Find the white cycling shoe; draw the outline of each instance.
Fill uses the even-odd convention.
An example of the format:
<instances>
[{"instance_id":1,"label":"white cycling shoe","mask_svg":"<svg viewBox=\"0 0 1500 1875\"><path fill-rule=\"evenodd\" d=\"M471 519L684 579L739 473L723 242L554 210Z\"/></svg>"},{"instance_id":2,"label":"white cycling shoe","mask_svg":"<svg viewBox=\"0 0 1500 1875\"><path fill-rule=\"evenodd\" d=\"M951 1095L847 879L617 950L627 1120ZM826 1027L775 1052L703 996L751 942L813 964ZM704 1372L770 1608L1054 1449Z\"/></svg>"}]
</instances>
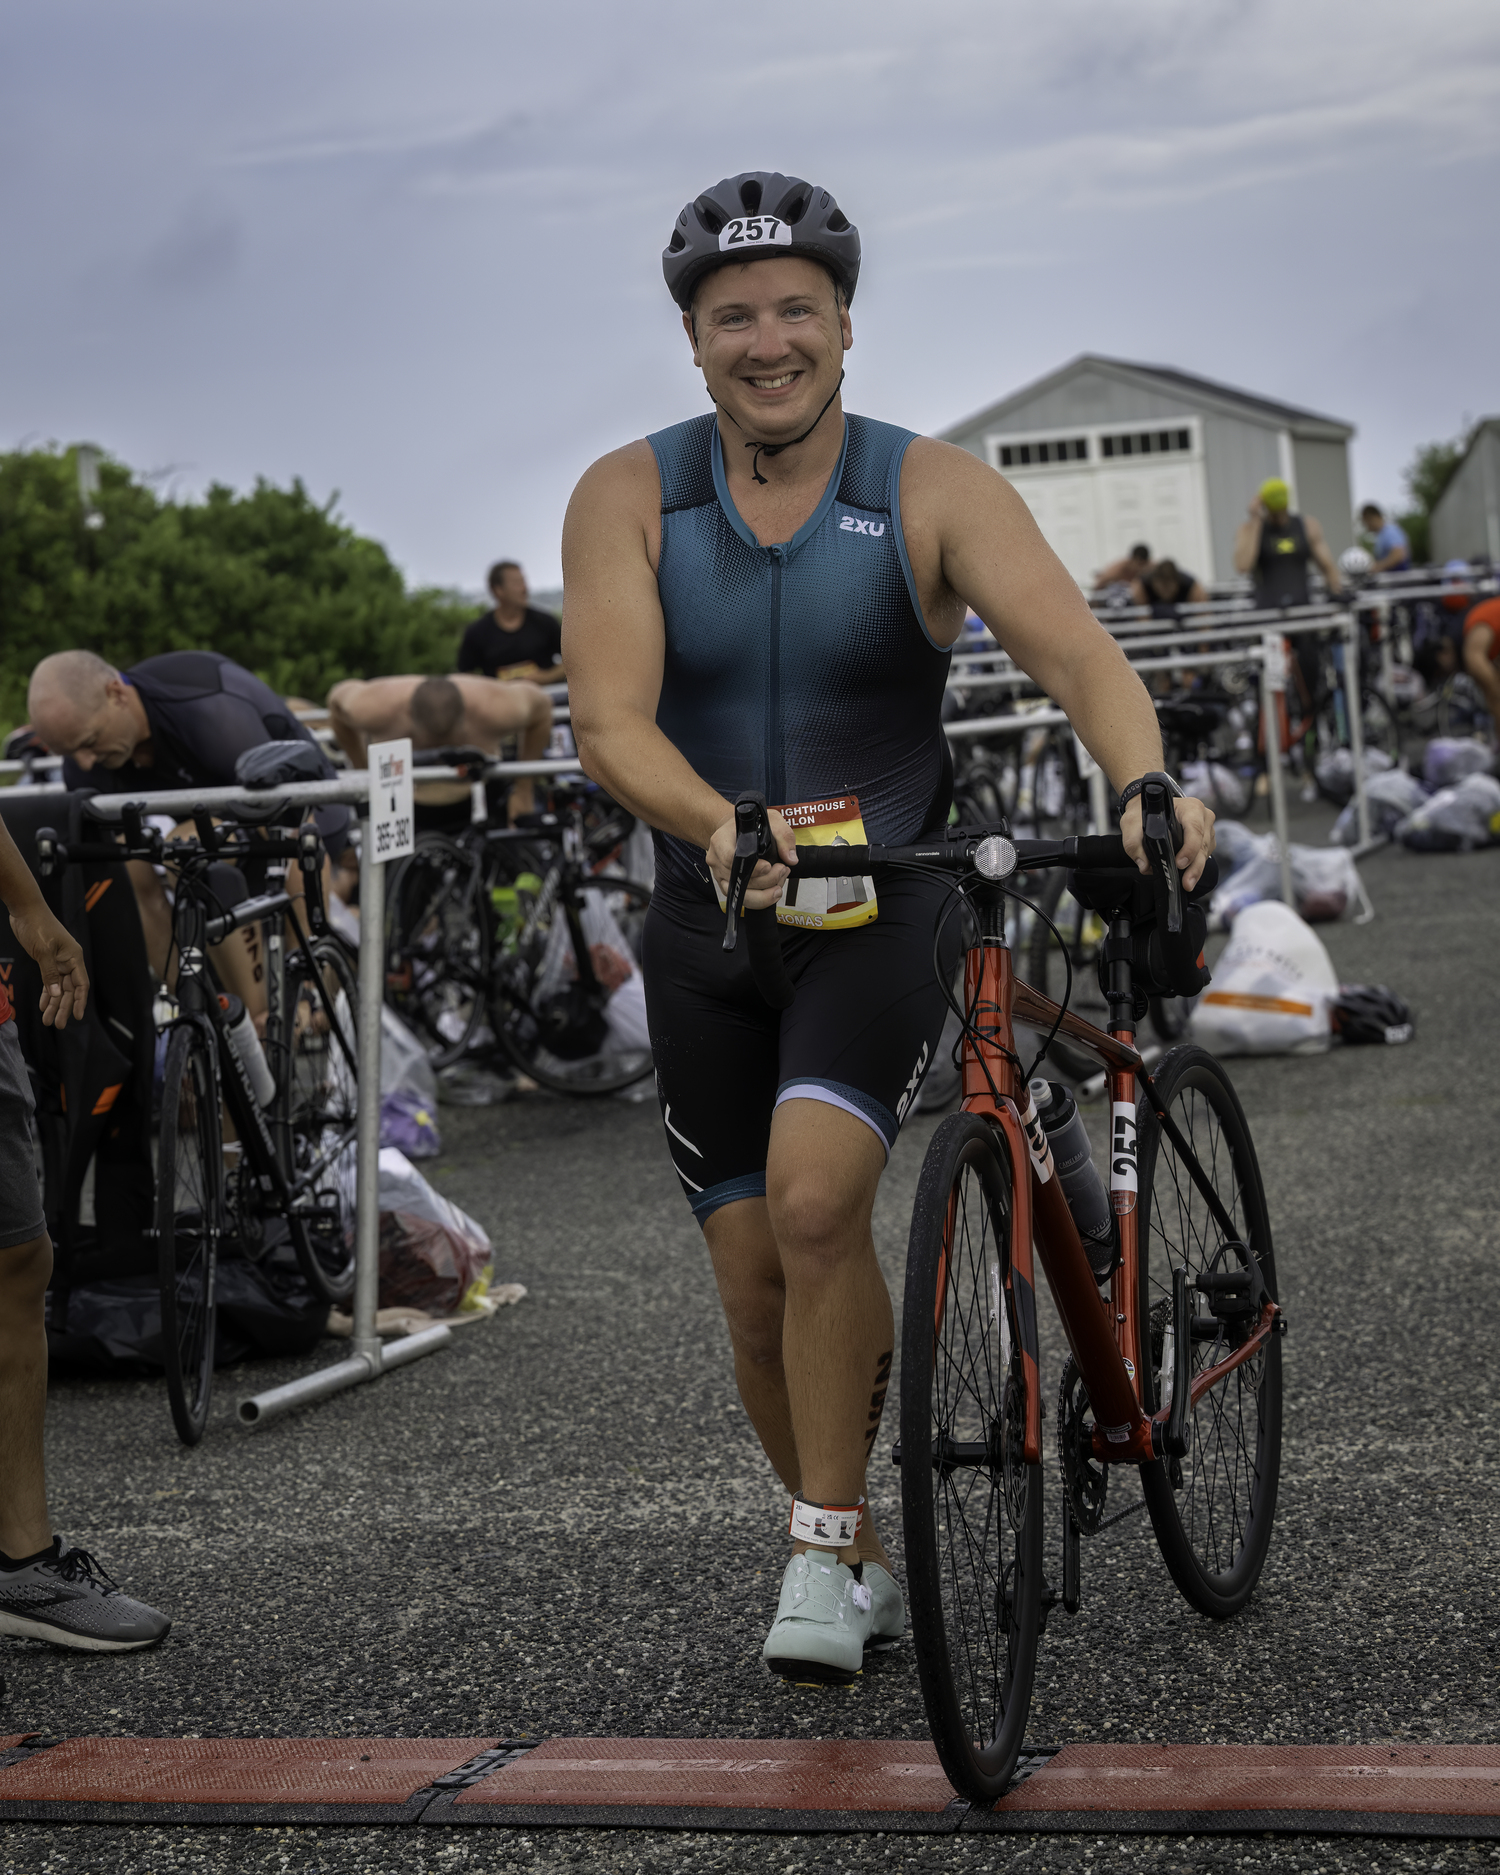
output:
<instances>
[{"instance_id":1,"label":"white cycling shoe","mask_svg":"<svg viewBox=\"0 0 1500 1875\"><path fill-rule=\"evenodd\" d=\"M765 1643L762 1656L771 1671L796 1684L848 1684L861 1673L864 1650L873 1632L874 1598L870 1587L856 1580L851 1569L831 1551L811 1550L791 1558L784 1575L776 1618Z\"/></svg>"},{"instance_id":2,"label":"white cycling shoe","mask_svg":"<svg viewBox=\"0 0 1500 1875\"><path fill-rule=\"evenodd\" d=\"M902 1592L892 1575L880 1564L866 1560L862 1570L862 1578L872 1597L872 1627L867 1646L875 1651L885 1651L897 1645L905 1635L906 1614Z\"/></svg>"}]
</instances>

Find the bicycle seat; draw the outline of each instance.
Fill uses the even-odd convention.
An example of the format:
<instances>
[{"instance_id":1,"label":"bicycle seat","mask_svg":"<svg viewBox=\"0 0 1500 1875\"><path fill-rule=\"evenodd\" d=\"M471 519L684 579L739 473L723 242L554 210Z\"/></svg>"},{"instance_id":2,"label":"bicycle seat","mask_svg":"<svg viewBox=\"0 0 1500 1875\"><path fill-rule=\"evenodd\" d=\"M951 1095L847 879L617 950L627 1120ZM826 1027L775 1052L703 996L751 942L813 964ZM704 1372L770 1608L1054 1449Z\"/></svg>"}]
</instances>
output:
<instances>
[{"instance_id":1,"label":"bicycle seat","mask_svg":"<svg viewBox=\"0 0 1500 1875\"><path fill-rule=\"evenodd\" d=\"M1227 716L1230 706L1227 700L1196 698L1172 698L1157 700L1156 709L1160 725L1165 733L1182 738L1205 738L1223 723Z\"/></svg>"},{"instance_id":2,"label":"bicycle seat","mask_svg":"<svg viewBox=\"0 0 1500 1875\"><path fill-rule=\"evenodd\" d=\"M414 750L412 760L413 768L448 767L461 768L474 767L487 767L495 761L496 757L472 746L456 746Z\"/></svg>"}]
</instances>

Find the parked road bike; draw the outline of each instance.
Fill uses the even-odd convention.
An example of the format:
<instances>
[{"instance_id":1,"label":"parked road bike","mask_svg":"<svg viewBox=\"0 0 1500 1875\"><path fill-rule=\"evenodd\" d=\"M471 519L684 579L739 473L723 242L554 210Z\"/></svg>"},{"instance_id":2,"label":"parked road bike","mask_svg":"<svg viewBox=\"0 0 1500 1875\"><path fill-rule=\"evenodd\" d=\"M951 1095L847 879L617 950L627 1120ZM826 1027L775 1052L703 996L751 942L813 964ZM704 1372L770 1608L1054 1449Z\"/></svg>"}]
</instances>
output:
<instances>
[{"instance_id":1,"label":"parked road bike","mask_svg":"<svg viewBox=\"0 0 1500 1875\"><path fill-rule=\"evenodd\" d=\"M544 1087L570 1095L604 1095L630 1085L652 1070L649 1047L616 1045L604 1011L636 958L651 888L623 876L618 859L635 820L591 783L561 784L551 790L552 807L501 828L480 820L457 836L422 834L412 856L398 865L386 891L386 999L422 1038L438 1068L468 1057L500 1056ZM492 760L475 749L424 750L417 763L453 767L478 779Z\"/></svg>"},{"instance_id":2,"label":"parked road bike","mask_svg":"<svg viewBox=\"0 0 1500 1875\"><path fill-rule=\"evenodd\" d=\"M909 1240L901 1347L899 1463L912 1635L926 1710L942 1766L962 1798L990 1804L1006 1791L1023 1742L1043 1626L1057 1600L1071 1613L1080 1605L1082 1539L1105 1528L1113 1473L1135 1467L1160 1551L1175 1585L1199 1612L1224 1620L1244 1608L1266 1561L1276 1503L1282 1435L1281 1314L1270 1222L1253 1143L1235 1090L1217 1060L1196 1046L1176 1047L1148 1074L1134 1038L1149 999L1199 975L1173 851L1181 836L1165 785L1149 784L1142 800L1151 879L1134 868L1118 835L1013 842L1004 826L958 829L922 846L798 850L805 875L921 869L945 875L953 891L942 917L964 920L963 1107L937 1125L921 1171ZM1112 1268L1100 1284L1064 1196L1013 1035L1017 1019L1044 1033L1064 1033L1109 1073ZM1068 868L1077 893L1106 921L1106 1030L1016 980L1006 939L1006 906L1021 868ZM792 1000L773 911L737 915L756 860L775 857L761 797L740 796L726 948L743 932L758 988L774 1008ZM1043 1575L1043 1406L1033 1260L1041 1263L1071 1351L1058 1388L1055 1441L1063 1491L1060 1589Z\"/></svg>"},{"instance_id":3,"label":"parked road bike","mask_svg":"<svg viewBox=\"0 0 1500 1875\"><path fill-rule=\"evenodd\" d=\"M64 841L46 827L36 835L41 876L71 862L140 860L169 867L174 877L173 942L177 962L176 1013L166 1024L156 1155L155 1235L161 1304L163 1353L172 1418L181 1442L193 1446L203 1434L213 1393L217 1263L226 1252L258 1259L281 1221L308 1284L323 1301L343 1302L354 1288L353 1157L358 1105L356 974L350 956L326 922L321 889L322 845L313 827L279 838L258 827L215 823L205 811L194 816L197 838L168 841L144 824L140 804L126 802L120 813L121 840ZM232 931L259 927L268 997L264 1037L258 1039L242 1005L222 992L207 952ZM294 862L302 871L305 899L279 889L252 896L235 860L250 864Z\"/></svg>"}]
</instances>

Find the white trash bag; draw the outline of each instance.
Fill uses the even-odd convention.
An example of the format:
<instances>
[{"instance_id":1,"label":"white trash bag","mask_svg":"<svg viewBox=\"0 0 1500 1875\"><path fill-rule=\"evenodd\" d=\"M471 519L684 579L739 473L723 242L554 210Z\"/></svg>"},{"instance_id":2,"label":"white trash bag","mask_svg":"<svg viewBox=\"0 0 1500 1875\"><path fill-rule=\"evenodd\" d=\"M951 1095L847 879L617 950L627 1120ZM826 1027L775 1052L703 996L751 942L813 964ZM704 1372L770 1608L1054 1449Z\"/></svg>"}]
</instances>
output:
<instances>
[{"instance_id":1,"label":"white trash bag","mask_svg":"<svg viewBox=\"0 0 1500 1875\"><path fill-rule=\"evenodd\" d=\"M1472 738L1440 737L1427 742L1423 759L1423 780L1430 791L1453 787L1469 775L1488 771L1491 759L1490 752L1486 746Z\"/></svg>"},{"instance_id":2,"label":"white trash bag","mask_svg":"<svg viewBox=\"0 0 1500 1875\"><path fill-rule=\"evenodd\" d=\"M1330 922L1357 912L1357 922L1368 922L1374 913L1351 853L1344 847L1317 848L1294 843L1288 848L1294 901L1298 912L1309 922ZM1216 888L1210 903L1210 927L1221 930L1234 925L1247 906L1267 901L1281 901L1283 889L1279 843L1273 833L1262 836L1246 835L1246 841L1255 843L1253 849Z\"/></svg>"},{"instance_id":3,"label":"white trash bag","mask_svg":"<svg viewBox=\"0 0 1500 1875\"><path fill-rule=\"evenodd\" d=\"M608 885L585 888L580 897L580 919L596 979L610 994L603 1013L607 1031L601 1054L620 1054L649 1051L643 978L632 954L631 946L608 903ZM578 980L570 928L560 911L554 916L535 992L537 1006Z\"/></svg>"},{"instance_id":4,"label":"white trash bag","mask_svg":"<svg viewBox=\"0 0 1500 1875\"><path fill-rule=\"evenodd\" d=\"M1245 907L1236 919L1230 942L1214 967L1212 984L1196 1002L1189 1024L1189 1038L1217 1055L1284 1054L1300 1055L1326 1052L1331 1042L1330 1007L1339 994L1338 979L1327 950L1314 932L1292 909L1278 901L1268 900Z\"/></svg>"},{"instance_id":5,"label":"white trash bag","mask_svg":"<svg viewBox=\"0 0 1500 1875\"><path fill-rule=\"evenodd\" d=\"M1318 788L1328 799L1341 804L1350 800L1354 793L1354 764L1352 751L1343 746L1328 751L1317 759L1314 772ZM1392 770L1395 765L1391 757L1381 749L1371 747L1363 751L1361 764L1367 788L1376 776Z\"/></svg>"},{"instance_id":6,"label":"white trash bag","mask_svg":"<svg viewBox=\"0 0 1500 1875\"><path fill-rule=\"evenodd\" d=\"M1251 781L1220 762L1204 761L1191 761L1183 763L1181 781L1185 793L1201 800L1217 814L1237 815L1247 810L1251 799Z\"/></svg>"},{"instance_id":7,"label":"white trash bag","mask_svg":"<svg viewBox=\"0 0 1500 1875\"><path fill-rule=\"evenodd\" d=\"M1372 837L1390 837L1399 822L1422 806L1427 798L1427 790L1417 778L1398 769L1371 776L1366 787ZM1359 844L1358 802L1352 799L1341 812L1329 836L1330 843L1347 847Z\"/></svg>"},{"instance_id":8,"label":"white trash bag","mask_svg":"<svg viewBox=\"0 0 1500 1875\"><path fill-rule=\"evenodd\" d=\"M1453 786L1441 788L1397 825L1394 836L1409 848L1419 851L1469 851L1500 839L1500 782L1488 774L1472 773Z\"/></svg>"}]
</instances>

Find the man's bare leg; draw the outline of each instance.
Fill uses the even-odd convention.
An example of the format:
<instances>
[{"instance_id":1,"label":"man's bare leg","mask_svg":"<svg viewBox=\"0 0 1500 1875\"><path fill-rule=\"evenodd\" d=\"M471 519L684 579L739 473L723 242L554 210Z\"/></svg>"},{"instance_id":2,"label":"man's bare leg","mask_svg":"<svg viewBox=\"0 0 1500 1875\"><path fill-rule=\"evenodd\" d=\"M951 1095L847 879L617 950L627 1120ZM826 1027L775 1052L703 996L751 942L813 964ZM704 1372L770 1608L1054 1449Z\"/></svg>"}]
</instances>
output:
<instances>
[{"instance_id":1,"label":"man's bare leg","mask_svg":"<svg viewBox=\"0 0 1500 1875\"><path fill-rule=\"evenodd\" d=\"M47 1377L47 1351L44 1321L44 1298L52 1267L52 1244L46 1234L0 1251L0 1437L4 1443L3 1469L0 1473L0 1550L15 1561L35 1555L50 1546L53 1536L46 1498L43 1446Z\"/></svg>"},{"instance_id":2,"label":"man's bare leg","mask_svg":"<svg viewBox=\"0 0 1500 1875\"><path fill-rule=\"evenodd\" d=\"M523 694L516 697L518 707L515 727L521 730L519 750L520 759L527 761L539 760L544 756L551 737L552 727L551 699L537 686L526 685ZM516 779L508 795L508 811L512 821L520 814L534 812L534 782L530 776Z\"/></svg>"},{"instance_id":3,"label":"man's bare leg","mask_svg":"<svg viewBox=\"0 0 1500 1875\"><path fill-rule=\"evenodd\" d=\"M158 981L166 982L172 940L172 917L163 882L152 865L144 861L126 861L126 868L138 907L148 962Z\"/></svg>"},{"instance_id":4,"label":"man's bare leg","mask_svg":"<svg viewBox=\"0 0 1500 1875\"><path fill-rule=\"evenodd\" d=\"M801 1473L782 1352L786 1286L766 1200L754 1197L723 1207L708 1218L704 1230L731 1339L738 1390L765 1452L790 1495L801 1489ZM868 1504L856 1547L858 1558L891 1567ZM857 1495L868 1496L862 1477Z\"/></svg>"}]
</instances>

